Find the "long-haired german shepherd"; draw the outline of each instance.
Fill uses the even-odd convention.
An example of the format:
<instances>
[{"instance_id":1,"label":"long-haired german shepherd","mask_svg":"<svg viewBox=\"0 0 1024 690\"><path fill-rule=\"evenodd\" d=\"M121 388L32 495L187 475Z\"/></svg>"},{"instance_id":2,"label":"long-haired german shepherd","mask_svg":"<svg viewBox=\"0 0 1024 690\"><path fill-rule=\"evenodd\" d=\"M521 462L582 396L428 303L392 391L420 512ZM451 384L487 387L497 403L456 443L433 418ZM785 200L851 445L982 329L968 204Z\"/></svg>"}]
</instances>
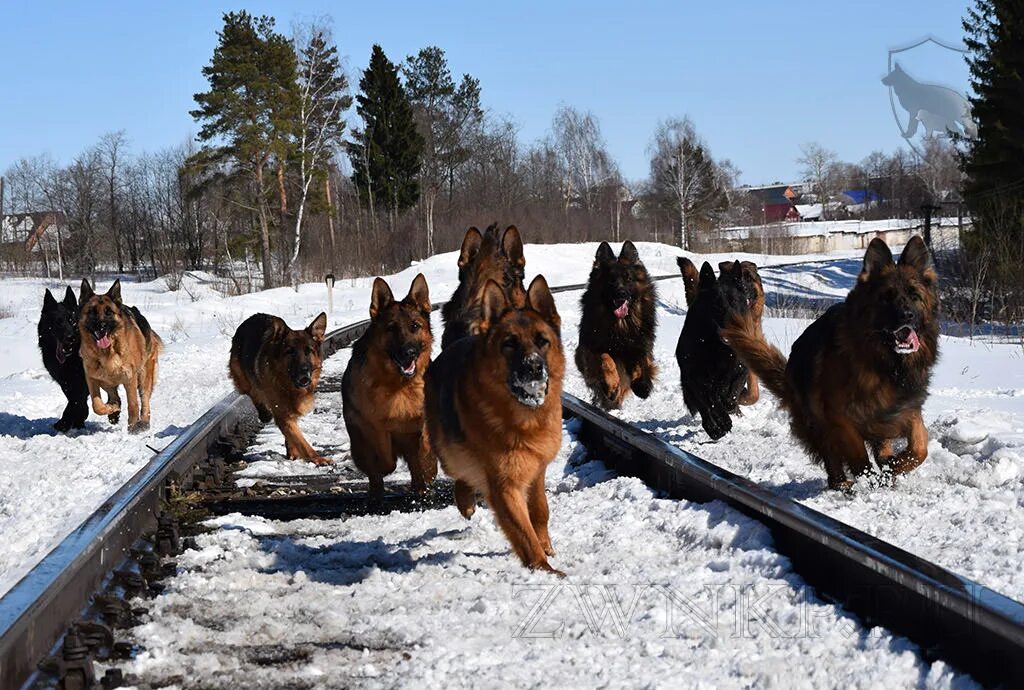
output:
<instances>
[{"instance_id":1,"label":"long-haired german shepherd","mask_svg":"<svg viewBox=\"0 0 1024 690\"><path fill-rule=\"evenodd\" d=\"M928 436L920 411L928 393L931 369L938 355L938 317L937 274L923 240L915 235L905 247L897 264L885 242L875 237L870 243L856 284L843 303L831 307L802 333L794 344L788 361L778 349L767 343L749 315L736 314L721 334L790 412L792 429L817 462L825 464L830 489L845 489L851 485L846 469L858 476L870 467L865 442L869 443L879 467L897 474L910 471L926 460ZM892 440L906 437L908 446L894 456Z\"/></svg>"},{"instance_id":2,"label":"long-haired german shepherd","mask_svg":"<svg viewBox=\"0 0 1024 690\"><path fill-rule=\"evenodd\" d=\"M743 266L738 262L725 262L720 277L716 277L710 264L705 261L699 275L696 295L690 304L676 350L684 401L691 414L700 414L703 428L713 440L720 438L732 429L732 414L738 412L738 406L749 379L748 370L729 346L722 342L717 331L726 323L731 312L746 314L752 311L754 292L747 292Z\"/></svg>"},{"instance_id":3,"label":"long-haired german shepherd","mask_svg":"<svg viewBox=\"0 0 1024 690\"><path fill-rule=\"evenodd\" d=\"M453 342L468 335L478 333L482 315L481 301L484 287L492 280L502 287L510 303L516 306L522 306L526 294L524 286L525 264L522 238L516 226L512 225L499 233L497 224L491 224L483 234L473 226L467 231L462 244L458 261L459 275L459 286L442 309L444 328L442 336L442 349L446 348Z\"/></svg>"},{"instance_id":4,"label":"long-haired german shepherd","mask_svg":"<svg viewBox=\"0 0 1024 690\"><path fill-rule=\"evenodd\" d=\"M321 457L307 442L298 426L298 417L307 414L313 407L322 364L322 349L327 323L326 313L320 313L304 330L291 330L280 317L258 313L246 319L237 329L232 339L229 367L230 375L238 391L250 397L263 423L273 419L285 438L286 451L288 459L306 459L318 465L330 464L331 460Z\"/></svg>"},{"instance_id":5,"label":"long-haired german shepherd","mask_svg":"<svg viewBox=\"0 0 1024 690\"><path fill-rule=\"evenodd\" d=\"M158 359L163 347L162 341L139 310L122 302L120 281L116 280L105 295L96 294L86 279L81 285L79 328L81 342L80 350L93 410L96 414L106 415L112 424L118 423L121 403L118 387L124 386L128 407L128 429L130 433L138 433L149 429L151 419L150 400L156 382ZM101 389L107 393L107 403L102 402Z\"/></svg>"},{"instance_id":6,"label":"long-haired german shepherd","mask_svg":"<svg viewBox=\"0 0 1024 690\"><path fill-rule=\"evenodd\" d=\"M765 303L764 288L755 263L748 261L740 261L740 274L735 272L735 261L721 261L719 265L719 277L717 282L727 281L720 286L727 286L730 293L738 286L742 294L735 296L738 301L747 305L744 309L750 309L752 317L760 329ZM697 299L701 283L700 274L693 263L686 257L678 257L677 262L683 279L687 308L692 309ZM759 383L757 374L748 368L745 388L737 398L738 405L752 405L759 400ZM677 347L677 362L680 358L681 336L680 343ZM724 324L724 314L716 323L720 326ZM712 337L710 331L707 336Z\"/></svg>"},{"instance_id":7,"label":"long-haired german shepherd","mask_svg":"<svg viewBox=\"0 0 1024 690\"><path fill-rule=\"evenodd\" d=\"M474 513L476 492L483 494L518 558L528 567L558 573L546 560L554 553L548 531L548 509L544 483L545 470L561 446L561 395L564 364L560 334L560 318L544 276L537 276L530 285L523 308L512 307L502 287L491 280L484 288L479 334L456 341L432 363L426 377L425 414L431 448L439 457L446 473L456 480L454 490L457 507L467 519Z\"/></svg>"},{"instance_id":8,"label":"long-haired german shepherd","mask_svg":"<svg viewBox=\"0 0 1024 690\"><path fill-rule=\"evenodd\" d=\"M47 288L45 292L43 306L38 327L38 342L44 365L67 399L67 404L60 419L53 425L57 431L65 432L73 428L79 429L84 428L88 413L89 393L80 352L81 337L78 324L79 318L78 302L71 288L67 287L63 301L58 302Z\"/></svg>"},{"instance_id":9,"label":"long-haired german shepherd","mask_svg":"<svg viewBox=\"0 0 1024 690\"><path fill-rule=\"evenodd\" d=\"M575 352L575 363L593 394L594 403L606 409L619 408L631 389L639 398L647 398L650 394L657 371L652 355L656 329L656 290L632 242L625 241L617 258L607 242L602 242L597 250L587 287L581 298L581 315L578 346Z\"/></svg>"},{"instance_id":10,"label":"long-haired german shepherd","mask_svg":"<svg viewBox=\"0 0 1024 690\"><path fill-rule=\"evenodd\" d=\"M395 470L398 456L404 457L409 467L414 491L422 493L437 475L437 459L429 452L423 430L424 378L430 362L433 341L430 323L431 305L426 280L421 273L414 280L406 297L401 301L396 301L388 284L378 276L373 285L370 310L371 323L368 330L354 344L351 358L342 380L343 414L351 443L351 454L356 466L369 477L371 497L381 497L384 491L383 478Z\"/></svg>"}]
</instances>

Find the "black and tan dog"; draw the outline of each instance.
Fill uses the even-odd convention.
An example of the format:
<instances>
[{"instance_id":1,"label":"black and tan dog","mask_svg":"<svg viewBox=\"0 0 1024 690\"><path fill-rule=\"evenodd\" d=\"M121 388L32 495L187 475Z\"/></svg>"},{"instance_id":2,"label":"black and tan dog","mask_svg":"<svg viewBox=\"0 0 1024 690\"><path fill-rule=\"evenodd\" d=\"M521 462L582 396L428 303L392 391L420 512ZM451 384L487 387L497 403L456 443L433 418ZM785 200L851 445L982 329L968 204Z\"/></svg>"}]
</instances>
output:
<instances>
[{"instance_id":1,"label":"black and tan dog","mask_svg":"<svg viewBox=\"0 0 1024 690\"><path fill-rule=\"evenodd\" d=\"M626 241L617 258L607 242L602 242L597 251L587 287L581 298L581 315L578 346L575 352L576 365L593 394L594 403L606 409L619 408L631 389L641 399L650 395L657 372L652 353L656 330L656 291L633 243Z\"/></svg>"},{"instance_id":2,"label":"black and tan dog","mask_svg":"<svg viewBox=\"0 0 1024 690\"><path fill-rule=\"evenodd\" d=\"M538 275L530 285L523 308L511 306L502 287L491 280L484 288L479 334L457 340L432 363L426 377L425 414L431 447L440 459L446 473L455 479L455 500L460 511L467 519L474 513L477 492L483 494L518 558L528 567L558 573L546 559L554 553L548 531L548 508L545 490L545 471L561 446L561 396L564 361L560 336L560 319L545 279Z\"/></svg>"},{"instance_id":3,"label":"black and tan dog","mask_svg":"<svg viewBox=\"0 0 1024 690\"><path fill-rule=\"evenodd\" d=\"M433 342L430 323L431 304L425 277L421 274L416 276L406 297L401 301L396 301L388 284L379 277L374 281L370 310L371 323L367 331L354 343L351 357L342 380L343 415L351 443L351 452L354 464L369 477L371 497L381 497L384 491L383 478L395 470L398 457L404 457L409 467L414 491L422 493L437 475L437 459L429 451L423 431L424 380L430 361Z\"/></svg>"},{"instance_id":4,"label":"black and tan dog","mask_svg":"<svg viewBox=\"0 0 1024 690\"><path fill-rule=\"evenodd\" d=\"M740 284L744 299L759 329L760 328L765 304L765 293L756 264L749 261L740 261L742 274ZM677 261L684 283L685 296L688 308L692 308L697 298L700 284L700 275L695 266L688 258L678 256ZM747 382L744 391L739 395L738 404L746 406L756 403L759 398L759 382L756 373L748 369ZM735 285L734 261L721 261L719 265L719 280L726 279L728 283Z\"/></svg>"},{"instance_id":5,"label":"black and tan dog","mask_svg":"<svg viewBox=\"0 0 1024 690\"><path fill-rule=\"evenodd\" d=\"M49 291L45 290L43 306L38 327L38 343L45 368L59 386L68 400L61 417L53 426L58 431L65 432L73 428L79 429L84 428L88 413L89 392L80 352L79 309L77 300L71 288L67 287L63 301L58 302Z\"/></svg>"},{"instance_id":6,"label":"black and tan dog","mask_svg":"<svg viewBox=\"0 0 1024 690\"><path fill-rule=\"evenodd\" d=\"M524 280L525 262L521 235L514 225L499 233L497 224L493 224L482 234L473 226L465 234L458 261L459 284L452 296L442 309L444 328L442 336L442 350L460 338L478 333L482 315L482 292L488 281L494 281L503 288L510 303L522 307L525 296Z\"/></svg>"},{"instance_id":7,"label":"black and tan dog","mask_svg":"<svg viewBox=\"0 0 1024 690\"><path fill-rule=\"evenodd\" d=\"M250 397L262 422L273 420L284 435L287 458L308 460L318 465L330 464L330 460L319 455L305 439L298 425L298 418L308 413L313 407L322 364L322 349L327 323L327 314L321 313L304 330L291 330L280 317L259 313L245 320L237 329L232 339L229 372L237 390Z\"/></svg>"},{"instance_id":8,"label":"black and tan dog","mask_svg":"<svg viewBox=\"0 0 1024 690\"><path fill-rule=\"evenodd\" d=\"M104 295L96 294L86 279L81 286L79 328L81 342L80 350L93 410L96 414L106 415L112 424L118 424L121 406L118 388L124 386L128 409L128 429L131 434L149 429L151 419L150 400L156 382L158 359L164 344L137 307L124 305L121 298L121 287L118 279ZM100 390L107 392L107 402L102 401Z\"/></svg>"},{"instance_id":9,"label":"black and tan dog","mask_svg":"<svg viewBox=\"0 0 1024 690\"><path fill-rule=\"evenodd\" d=\"M858 280L844 302L830 308L804 331L793 345L789 360L775 347L767 343L749 314L736 313L722 333L746 364L753 369L791 415L791 428L816 461L825 465L830 489L850 487L847 469L857 477L870 467L865 442L871 446L878 466L895 474L908 472L926 460L928 435L920 412L928 393L931 371L938 354L938 317L937 274L923 240L915 235L905 247L897 264L885 242L877 238L869 245ZM900 453L894 455L892 440L905 437L908 444Z\"/></svg>"},{"instance_id":10,"label":"black and tan dog","mask_svg":"<svg viewBox=\"0 0 1024 690\"><path fill-rule=\"evenodd\" d=\"M738 413L738 406L750 379L748 369L718 334L720 328L725 325L731 312L747 314L753 311L754 295L748 291L742 264L738 262L724 262L721 274L717 279L710 263L704 262L696 284L697 290L689 306L676 350L684 401L691 414L699 414L704 429L712 439L719 439L732 429L732 414ZM756 324L760 327L760 319L755 319Z\"/></svg>"}]
</instances>

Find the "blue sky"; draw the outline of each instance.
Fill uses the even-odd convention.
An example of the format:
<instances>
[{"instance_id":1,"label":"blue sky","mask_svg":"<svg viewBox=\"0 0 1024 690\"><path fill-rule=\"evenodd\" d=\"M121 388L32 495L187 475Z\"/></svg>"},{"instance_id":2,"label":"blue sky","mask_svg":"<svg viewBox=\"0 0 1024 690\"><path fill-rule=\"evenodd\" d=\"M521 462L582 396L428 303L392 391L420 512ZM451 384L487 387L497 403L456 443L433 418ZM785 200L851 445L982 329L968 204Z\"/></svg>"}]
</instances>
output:
<instances>
[{"instance_id":1,"label":"blue sky","mask_svg":"<svg viewBox=\"0 0 1024 690\"><path fill-rule=\"evenodd\" d=\"M124 128L135 152L178 144L198 130L188 115L193 94L206 86L199 70L209 61L224 10L241 9L273 15L286 33L295 20L331 15L335 37L352 75L363 68L375 41L396 61L430 44L446 50L453 73L469 72L480 79L486 108L512 117L526 142L545 135L555 109L563 103L591 111L599 118L608 147L630 180L647 176L647 146L656 123L665 117L690 115L715 156L732 159L747 184L795 178L800 144L815 140L853 162L875 149L894 150L901 142L882 79L889 51L927 35L958 43L966 3L931 0L844 3L678 2L391 2L60 2L0 2L0 172L18 158L47 152L63 163L107 132ZM902 54L903 67L919 79L964 89L967 73L958 54L927 48Z\"/></svg>"}]
</instances>

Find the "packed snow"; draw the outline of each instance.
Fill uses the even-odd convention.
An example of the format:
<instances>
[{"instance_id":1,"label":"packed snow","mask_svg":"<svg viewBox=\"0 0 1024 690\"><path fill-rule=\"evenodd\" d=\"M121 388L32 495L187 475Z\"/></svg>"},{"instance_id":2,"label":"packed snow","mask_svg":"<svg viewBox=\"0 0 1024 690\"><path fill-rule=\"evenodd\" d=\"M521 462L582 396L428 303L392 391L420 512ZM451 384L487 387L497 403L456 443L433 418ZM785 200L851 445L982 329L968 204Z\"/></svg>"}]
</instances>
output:
<instances>
[{"instance_id":1,"label":"packed snow","mask_svg":"<svg viewBox=\"0 0 1024 690\"><path fill-rule=\"evenodd\" d=\"M973 683L939 662L927 662L913 645L882 630L863 628L843 611L808 592L762 526L723 506L661 500L636 480L616 477L578 447L569 422L562 452L547 472L555 566L570 573L565 582L525 571L516 562L487 509L465 523L454 508L332 521L280 523L236 515L214 520L196 549L183 555L166 594L148 603L150 616L133 634L144 650L127 668L142 685L181 686L200 676L205 687L372 687L462 685L822 687L842 678L852 686L970 687ZM890 488L860 481L851 496L826 491L824 471L809 462L789 434L787 418L765 391L723 440L712 444L683 406L674 351L686 310L681 280L659 282L658 385L649 401L629 400L619 415L668 441L1017 599L1024 598L1024 575L1019 574L1024 464L1024 350L1020 342L944 337L925 416L930 434L930 458L922 467ZM45 280L3 280L0 302L14 316L0 320L0 527L8 537L0 547L0 592L7 589L122 482L230 388L225 369L230 337L239 322L254 311L277 313L294 327L305 326L326 304L325 287L313 284L230 298L216 293L202 273L185 278L188 290L169 291L162 282L124 285L125 300L139 306L168 344L153 402L153 433L135 438L93 416L86 430L65 438L50 430L65 402L40 362L34 336ZM770 308L764 332L785 351L824 303L842 298L854 281L860 258L849 253L834 258L745 256L762 266L803 261L813 264L762 270ZM352 477L338 393L324 392L302 425L313 446L340 462L326 471L284 460L281 434L269 427L253 446L244 482L280 474L332 473ZM586 282L596 245L526 245L527 277L543 272L551 285ZM455 256L449 252L388 278L396 294L403 294L417 272L426 274L434 301L445 299L456 286ZM365 318L372 278L338 282L330 327ZM677 274L674 247L642 243L637 246L652 275ZM579 292L557 295L568 359L575 348ZM569 363L565 390L587 398L581 379ZM342 351L324 366L327 378L340 376L348 355ZM543 616L530 618L532 607L543 600ZM733 256L692 256L699 263Z\"/></svg>"}]
</instances>

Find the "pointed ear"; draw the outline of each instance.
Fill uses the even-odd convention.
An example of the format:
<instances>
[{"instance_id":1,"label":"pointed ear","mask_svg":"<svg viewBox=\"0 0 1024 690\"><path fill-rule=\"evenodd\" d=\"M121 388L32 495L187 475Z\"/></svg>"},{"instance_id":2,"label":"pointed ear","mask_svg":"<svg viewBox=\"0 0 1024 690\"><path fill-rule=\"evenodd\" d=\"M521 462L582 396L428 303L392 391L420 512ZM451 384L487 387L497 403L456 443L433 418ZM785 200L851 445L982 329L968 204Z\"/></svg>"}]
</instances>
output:
<instances>
[{"instance_id":1,"label":"pointed ear","mask_svg":"<svg viewBox=\"0 0 1024 690\"><path fill-rule=\"evenodd\" d=\"M893 258L890 250L883 240L876 237L870 243L865 255L862 270L858 279L860 281L866 281L871 274L879 272L885 267L893 265Z\"/></svg>"},{"instance_id":2,"label":"pointed ear","mask_svg":"<svg viewBox=\"0 0 1024 690\"><path fill-rule=\"evenodd\" d=\"M556 308L553 296L543 275L537 275L530 284L527 294L527 303L533 310L537 312L551 325L557 330L560 330L561 320Z\"/></svg>"},{"instance_id":3,"label":"pointed ear","mask_svg":"<svg viewBox=\"0 0 1024 690\"><path fill-rule=\"evenodd\" d=\"M718 266L719 268L719 276L723 275L729 272L733 267L734 261L721 261Z\"/></svg>"},{"instance_id":4,"label":"pointed ear","mask_svg":"<svg viewBox=\"0 0 1024 690\"><path fill-rule=\"evenodd\" d=\"M510 225L505 231L502 237L502 249L511 262L520 266L525 266L524 250L521 236L516 226Z\"/></svg>"},{"instance_id":5,"label":"pointed ear","mask_svg":"<svg viewBox=\"0 0 1024 690\"><path fill-rule=\"evenodd\" d=\"M731 272L734 278L737 282L742 281L743 277L743 264L739 261L734 261Z\"/></svg>"},{"instance_id":6,"label":"pointed ear","mask_svg":"<svg viewBox=\"0 0 1024 690\"><path fill-rule=\"evenodd\" d=\"M700 281L700 276L695 266L691 260L685 257L677 257L677 263L680 269L684 285L684 290L687 306L690 307L695 300L699 289Z\"/></svg>"},{"instance_id":7,"label":"pointed ear","mask_svg":"<svg viewBox=\"0 0 1024 690\"><path fill-rule=\"evenodd\" d=\"M43 308L47 310L51 309L57 306L58 304L52 293L46 288L44 296L44 303Z\"/></svg>"},{"instance_id":8,"label":"pointed ear","mask_svg":"<svg viewBox=\"0 0 1024 690\"><path fill-rule=\"evenodd\" d=\"M489 279L484 288L482 295L482 312L483 322L480 329L485 332L489 329L490 325L500 317L508 308L508 302L504 291L496 282Z\"/></svg>"},{"instance_id":9,"label":"pointed ear","mask_svg":"<svg viewBox=\"0 0 1024 690\"><path fill-rule=\"evenodd\" d=\"M406 302L410 302L415 305L422 312L428 316L431 311L431 306L427 282L422 273L416 276L405 299Z\"/></svg>"},{"instance_id":10,"label":"pointed ear","mask_svg":"<svg viewBox=\"0 0 1024 690\"><path fill-rule=\"evenodd\" d=\"M95 293L87 279L83 279L80 290L80 303L84 305L87 301L93 297Z\"/></svg>"},{"instance_id":11,"label":"pointed ear","mask_svg":"<svg viewBox=\"0 0 1024 690\"><path fill-rule=\"evenodd\" d=\"M377 277L373 283L369 313L371 319L375 319L378 315L395 301L391 290L388 284L382 278Z\"/></svg>"},{"instance_id":12,"label":"pointed ear","mask_svg":"<svg viewBox=\"0 0 1024 690\"><path fill-rule=\"evenodd\" d=\"M702 266L699 277L699 287L700 291L713 290L717 283L717 279L715 275L714 270L706 260Z\"/></svg>"},{"instance_id":13,"label":"pointed ear","mask_svg":"<svg viewBox=\"0 0 1024 690\"><path fill-rule=\"evenodd\" d=\"M325 337L327 322L327 316L325 312L321 312L310 324L306 329L311 335L317 343L322 343Z\"/></svg>"},{"instance_id":14,"label":"pointed ear","mask_svg":"<svg viewBox=\"0 0 1024 690\"><path fill-rule=\"evenodd\" d=\"M627 240L622 247L618 259L621 262L634 264L639 262L639 255L635 246L632 242Z\"/></svg>"},{"instance_id":15,"label":"pointed ear","mask_svg":"<svg viewBox=\"0 0 1024 690\"><path fill-rule=\"evenodd\" d=\"M920 236L913 236L904 248L901 254L899 261L899 266L908 266L914 269L924 277L929 280L936 280L937 276L932 258L923 240Z\"/></svg>"},{"instance_id":16,"label":"pointed ear","mask_svg":"<svg viewBox=\"0 0 1024 690\"><path fill-rule=\"evenodd\" d=\"M77 300L73 291L71 287L67 286L63 302L66 307L71 308L77 308Z\"/></svg>"},{"instance_id":17,"label":"pointed ear","mask_svg":"<svg viewBox=\"0 0 1024 690\"><path fill-rule=\"evenodd\" d=\"M608 243L603 241L599 246L595 255L595 263L610 263L615 261L615 256L613 251Z\"/></svg>"},{"instance_id":18,"label":"pointed ear","mask_svg":"<svg viewBox=\"0 0 1024 690\"><path fill-rule=\"evenodd\" d=\"M119 279L117 279L107 292L106 296L110 297L116 303L121 303L121 287Z\"/></svg>"},{"instance_id":19,"label":"pointed ear","mask_svg":"<svg viewBox=\"0 0 1024 690\"><path fill-rule=\"evenodd\" d=\"M480 247L483 239L479 230L475 227L470 227L467 231L462 244L459 258L457 264L460 269L467 265L474 258Z\"/></svg>"}]
</instances>

